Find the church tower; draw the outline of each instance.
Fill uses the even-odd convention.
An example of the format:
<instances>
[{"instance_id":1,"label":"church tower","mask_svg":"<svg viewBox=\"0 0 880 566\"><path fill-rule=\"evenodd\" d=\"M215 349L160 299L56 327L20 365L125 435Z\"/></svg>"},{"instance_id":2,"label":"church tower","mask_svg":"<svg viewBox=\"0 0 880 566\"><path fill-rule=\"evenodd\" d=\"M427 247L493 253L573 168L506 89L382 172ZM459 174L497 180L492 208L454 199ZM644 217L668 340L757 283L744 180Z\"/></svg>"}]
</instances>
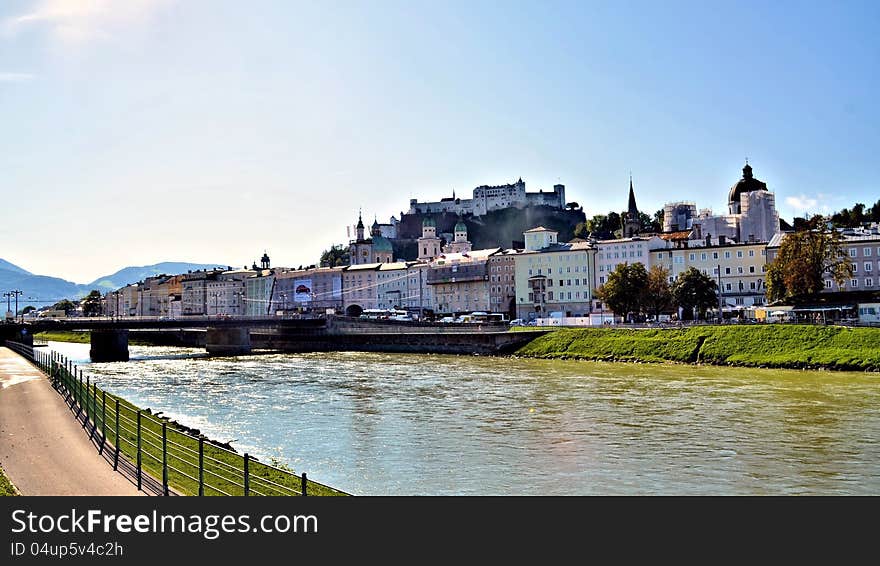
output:
<instances>
[{"instance_id":1,"label":"church tower","mask_svg":"<svg viewBox=\"0 0 880 566\"><path fill-rule=\"evenodd\" d=\"M436 234L436 224L434 220L430 218L424 218L422 225L422 236L418 240L419 260L429 261L440 255L441 241Z\"/></svg>"},{"instance_id":2,"label":"church tower","mask_svg":"<svg viewBox=\"0 0 880 566\"><path fill-rule=\"evenodd\" d=\"M641 227L639 219L639 212L636 203L632 179L630 175L630 180L628 202L628 209L624 216L623 235L624 238L630 238L637 235L641 231Z\"/></svg>"},{"instance_id":3,"label":"church tower","mask_svg":"<svg viewBox=\"0 0 880 566\"><path fill-rule=\"evenodd\" d=\"M364 226L360 212L359 219L356 228L356 240L350 241L349 250L350 265L357 265L371 263L373 260L372 240L364 239Z\"/></svg>"},{"instance_id":4,"label":"church tower","mask_svg":"<svg viewBox=\"0 0 880 566\"><path fill-rule=\"evenodd\" d=\"M467 227L461 218L456 224L454 228L454 239L452 243L447 245L444 250L447 253L466 253L471 251L472 247L471 243L467 240Z\"/></svg>"}]
</instances>

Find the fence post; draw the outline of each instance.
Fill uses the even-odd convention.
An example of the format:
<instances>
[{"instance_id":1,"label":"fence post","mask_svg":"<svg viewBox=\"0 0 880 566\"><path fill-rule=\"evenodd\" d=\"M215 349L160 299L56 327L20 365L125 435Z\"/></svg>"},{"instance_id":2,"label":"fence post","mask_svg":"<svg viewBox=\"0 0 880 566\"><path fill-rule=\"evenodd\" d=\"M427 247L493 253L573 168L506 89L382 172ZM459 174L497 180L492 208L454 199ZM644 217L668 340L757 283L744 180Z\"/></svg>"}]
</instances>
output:
<instances>
[{"instance_id":1,"label":"fence post","mask_svg":"<svg viewBox=\"0 0 880 566\"><path fill-rule=\"evenodd\" d=\"M102 434L101 450L98 452L102 454L104 446L106 442L106 390L102 390L102 401L101 414Z\"/></svg>"},{"instance_id":2,"label":"fence post","mask_svg":"<svg viewBox=\"0 0 880 566\"><path fill-rule=\"evenodd\" d=\"M249 496L249 462L250 458L248 453L244 453L244 496Z\"/></svg>"},{"instance_id":3,"label":"fence post","mask_svg":"<svg viewBox=\"0 0 880 566\"><path fill-rule=\"evenodd\" d=\"M301 488L302 496L307 496L307 476L306 472L303 472L301 478Z\"/></svg>"},{"instance_id":4,"label":"fence post","mask_svg":"<svg viewBox=\"0 0 880 566\"><path fill-rule=\"evenodd\" d=\"M119 400L118 397L115 401L115 443L114 466L114 471L117 470L120 447L119 428Z\"/></svg>"},{"instance_id":5,"label":"fence post","mask_svg":"<svg viewBox=\"0 0 880 566\"><path fill-rule=\"evenodd\" d=\"M139 491L142 487L142 453L141 430L141 410L138 410L137 415L137 485Z\"/></svg>"},{"instance_id":6,"label":"fence post","mask_svg":"<svg viewBox=\"0 0 880 566\"><path fill-rule=\"evenodd\" d=\"M168 483L168 476L167 453L167 422L162 422L162 444L163 484L163 496L169 496Z\"/></svg>"},{"instance_id":7,"label":"fence post","mask_svg":"<svg viewBox=\"0 0 880 566\"><path fill-rule=\"evenodd\" d=\"M204 496L204 439L200 434L199 441L199 489L198 496Z\"/></svg>"},{"instance_id":8,"label":"fence post","mask_svg":"<svg viewBox=\"0 0 880 566\"><path fill-rule=\"evenodd\" d=\"M89 406L90 398L89 400L90 380L90 376L86 376L86 381L84 393L85 393L84 402L85 419L83 424L83 428L86 428L89 420ZM75 367L73 371L76 371Z\"/></svg>"}]
</instances>

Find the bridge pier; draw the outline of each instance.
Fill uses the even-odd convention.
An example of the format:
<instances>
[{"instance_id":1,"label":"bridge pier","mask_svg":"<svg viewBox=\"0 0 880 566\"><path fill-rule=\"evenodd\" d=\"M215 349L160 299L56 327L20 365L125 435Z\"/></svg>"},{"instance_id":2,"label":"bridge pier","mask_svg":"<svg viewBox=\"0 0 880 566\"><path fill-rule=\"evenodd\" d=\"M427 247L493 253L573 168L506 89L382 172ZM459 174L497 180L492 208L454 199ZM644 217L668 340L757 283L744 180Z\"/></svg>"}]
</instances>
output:
<instances>
[{"instance_id":1,"label":"bridge pier","mask_svg":"<svg viewBox=\"0 0 880 566\"><path fill-rule=\"evenodd\" d=\"M90 333L90 357L93 362L104 362L129 361L128 340L129 331L126 329L93 329Z\"/></svg>"},{"instance_id":2,"label":"bridge pier","mask_svg":"<svg viewBox=\"0 0 880 566\"><path fill-rule=\"evenodd\" d=\"M209 354L225 356L232 355L243 355L250 354L252 350L249 328L233 327L224 328L208 327L206 335L206 349Z\"/></svg>"}]
</instances>

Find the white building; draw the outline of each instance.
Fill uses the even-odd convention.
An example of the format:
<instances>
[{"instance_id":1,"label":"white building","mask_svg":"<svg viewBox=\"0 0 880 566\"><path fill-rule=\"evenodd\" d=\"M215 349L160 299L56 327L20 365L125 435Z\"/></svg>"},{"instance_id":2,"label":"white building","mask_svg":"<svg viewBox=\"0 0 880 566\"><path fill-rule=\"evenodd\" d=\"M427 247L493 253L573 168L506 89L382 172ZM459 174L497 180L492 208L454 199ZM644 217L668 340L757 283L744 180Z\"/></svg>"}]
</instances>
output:
<instances>
[{"instance_id":1,"label":"white building","mask_svg":"<svg viewBox=\"0 0 880 566\"><path fill-rule=\"evenodd\" d=\"M701 240L708 236L716 239L723 235L726 239L741 243L752 242L769 242L779 230L779 216L775 206L775 195L767 189L767 184L753 177L752 168L747 162L743 169L743 177L730 188L728 198L728 215L714 215L710 209L703 209L697 215L695 203L686 202L667 203L664 207L664 232L691 231L693 240Z\"/></svg>"},{"instance_id":2,"label":"white building","mask_svg":"<svg viewBox=\"0 0 880 566\"><path fill-rule=\"evenodd\" d=\"M598 241L594 244L597 249L596 260L595 285L596 289L606 282L608 274L616 268L618 264L625 263L631 264L642 263L646 269L650 269L651 250L662 249L666 248L666 242L657 236L645 237L637 237L619 239Z\"/></svg>"},{"instance_id":3,"label":"white building","mask_svg":"<svg viewBox=\"0 0 880 566\"><path fill-rule=\"evenodd\" d=\"M245 302L246 293L245 283L246 279L255 275L256 271L249 269L240 269L221 272L217 275L215 280L207 280L206 284L207 298L207 315L242 315L246 313Z\"/></svg>"}]
</instances>

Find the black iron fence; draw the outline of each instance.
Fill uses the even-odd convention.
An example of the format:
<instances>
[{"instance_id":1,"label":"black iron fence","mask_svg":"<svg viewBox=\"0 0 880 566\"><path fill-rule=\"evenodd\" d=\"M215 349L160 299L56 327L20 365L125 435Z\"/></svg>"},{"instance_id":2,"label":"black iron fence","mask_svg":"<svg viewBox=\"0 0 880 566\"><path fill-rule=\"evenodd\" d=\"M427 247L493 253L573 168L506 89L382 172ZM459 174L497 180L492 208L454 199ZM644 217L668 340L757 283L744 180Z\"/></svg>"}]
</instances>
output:
<instances>
[{"instance_id":1,"label":"black iron fence","mask_svg":"<svg viewBox=\"0 0 880 566\"><path fill-rule=\"evenodd\" d=\"M123 399L99 387L97 382L70 360L57 352L8 341L5 346L20 354L40 368L50 379L54 388L61 394L101 454L112 463L114 471L124 466L137 483L138 489L164 495L288 496L323 495L337 496L349 494L307 478L307 473L296 474L291 470L262 462L246 453L242 455L203 436L189 433L183 427L135 406Z\"/></svg>"}]
</instances>

